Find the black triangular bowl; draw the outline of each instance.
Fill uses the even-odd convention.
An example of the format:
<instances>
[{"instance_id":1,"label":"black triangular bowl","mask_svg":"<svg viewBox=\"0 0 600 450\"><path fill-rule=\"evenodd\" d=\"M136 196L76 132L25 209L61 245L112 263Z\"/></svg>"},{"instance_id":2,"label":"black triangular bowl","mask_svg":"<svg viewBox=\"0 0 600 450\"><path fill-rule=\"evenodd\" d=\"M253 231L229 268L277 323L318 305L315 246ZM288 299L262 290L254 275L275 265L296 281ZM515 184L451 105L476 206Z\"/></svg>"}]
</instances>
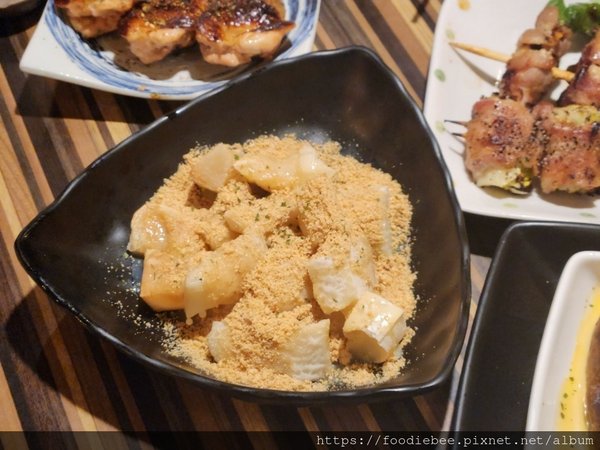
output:
<instances>
[{"instance_id":1,"label":"black triangular bowl","mask_svg":"<svg viewBox=\"0 0 600 450\"><path fill-rule=\"evenodd\" d=\"M19 234L15 244L18 257L30 276L59 304L73 313L82 323L132 357L158 370L246 400L308 404L345 400L372 401L424 393L446 381L460 352L467 328L470 299L469 253L463 217L436 141L421 112L393 72L371 51L357 46L337 50L319 52L271 64L196 99L149 125L98 158ZM125 255L131 216L176 169L184 154L196 144L237 143L264 134L282 135L292 133L316 141L332 139L343 143L344 151L391 174L406 190L414 207L413 232L413 266L417 273L416 292L419 298L418 311L411 323L418 331L406 353L410 363L395 379L375 386L324 392L287 392L229 384L211 378L189 364L166 353L160 344L163 334L160 323L136 295L140 264Z\"/></svg>"}]
</instances>

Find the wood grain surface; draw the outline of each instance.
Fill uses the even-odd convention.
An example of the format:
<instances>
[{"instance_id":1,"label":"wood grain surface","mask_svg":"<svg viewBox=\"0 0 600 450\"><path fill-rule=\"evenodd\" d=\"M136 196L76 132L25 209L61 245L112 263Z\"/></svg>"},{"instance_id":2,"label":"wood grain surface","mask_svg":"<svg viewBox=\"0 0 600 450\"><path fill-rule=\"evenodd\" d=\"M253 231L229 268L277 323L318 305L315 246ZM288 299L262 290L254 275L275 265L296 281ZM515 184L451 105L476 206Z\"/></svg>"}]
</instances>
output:
<instances>
[{"instance_id":1,"label":"wood grain surface","mask_svg":"<svg viewBox=\"0 0 600 450\"><path fill-rule=\"evenodd\" d=\"M70 313L54 304L28 277L17 260L13 246L18 232L93 160L119 142L182 103L124 97L22 73L17 65L40 17L40 8L24 16L0 20L0 316L2 323L0 346L0 431L113 431L136 432L134 438L120 437L121 441L98 443L99 448L151 448L152 440L140 438L140 433L159 431L359 431L446 430L452 410L451 392L463 359L459 358L454 377L441 388L419 397L367 404L309 407L259 405L205 391L194 385L162 375L126 357L102 339L89 333ZM314 49L329 49L358 44L374 49L406 85L411 95L422 106L435 24L442 0L323 0ZM474 251L472 261L473 302L472 317L498 237L507 224L469 215L467 221ZM259 433L248 435L246 444L255 448L278 448L282 436ZM18 448L20 433L1 437L3 448ZM32 445L31 436L22 445Z\"/></svg>"}]
</instances>

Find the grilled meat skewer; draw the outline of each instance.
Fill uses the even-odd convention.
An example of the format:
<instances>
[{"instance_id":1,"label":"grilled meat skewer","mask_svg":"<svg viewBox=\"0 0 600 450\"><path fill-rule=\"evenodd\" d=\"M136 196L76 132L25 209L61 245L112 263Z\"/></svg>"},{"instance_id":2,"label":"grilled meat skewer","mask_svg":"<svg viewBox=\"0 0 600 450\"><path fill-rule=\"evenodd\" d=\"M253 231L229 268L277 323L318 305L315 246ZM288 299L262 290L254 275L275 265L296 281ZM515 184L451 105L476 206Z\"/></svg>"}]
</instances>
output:
<instances>
[{"instance_id":1,"label":"grilled meat skewer","mask_svg":"<svg viewBox=\"0 0 600 450\"><path fill-rule=\"evenodd\" d=\"M560 96L558 103L560 106L564 106L574 104L600 106L600 29L589 43L584 47L580 58L574 69L575 75L574 79Z\"/></svg>"},{"instance_id":2,"label":"grilled meat skewer","mask_svg":"<svg viewBox=\"0 0 600 450\"><path fill-rule=\"evenodd\" d=\"M546 6L538 16L534 28L526 30L521 36L518 42L517 49L508 62L506 70L499 86L500 96L513 99L521 102L528 106L532 106L538 103L553 84L554 80L552 69L557 66L560 57L564 55L571 45L572 32L568 27L561 25L558 8L554 6Z\"/></svg>"},{"instance_id":3,"label":"grilled meat skewer","mask_svg":"<svg viewBox=\"0 0 600 450\"><path fill-rule=\"evenodd\" d=\"M465 165L478 186L496 186L514 193L525 193L535 178L539 179L541 191L545 193L560 191L571 193L596 193L600 188L600 110L590 105L571 105L556 108L552 103L543 101L531 110L515 100L490 97L477 102L473 109L473 119L468 123L465 135L466 146Z\"/></svg>"},{"instance_id":4,"label":"grilled meat skewer","mask_svg":"<svg viewBox=\"0 0 600 450\"><path fill-rule=\"evenodd\" d=\"M540 148L533 136L536 119L528 109L540 101L554 81L552 70L557 64L559 59L571 45L571 30L560 24L558 9L553 6L546 6L537 17L535 28L526 30L520 37L517 50L507 63L507 68L502 78L497 95L481 99L472 107L472 117L467 126L465 137L465 164L477 186L496 186L514 193L524 193L530 188Z\"/></svg>"}]
</instances>

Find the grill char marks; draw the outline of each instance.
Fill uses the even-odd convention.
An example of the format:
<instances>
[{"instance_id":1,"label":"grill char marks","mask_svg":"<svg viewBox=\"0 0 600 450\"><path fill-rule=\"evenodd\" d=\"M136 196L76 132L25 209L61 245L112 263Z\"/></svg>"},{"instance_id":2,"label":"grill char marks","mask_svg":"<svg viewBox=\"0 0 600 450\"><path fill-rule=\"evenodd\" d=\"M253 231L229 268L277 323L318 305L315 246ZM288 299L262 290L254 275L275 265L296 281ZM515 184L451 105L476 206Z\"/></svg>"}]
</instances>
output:
<instances>
[{"instance_id":1,"label":"grill char marks","mask_svg":"<svg viewBox=\"0 0 600 450\"><path fill-rule=\"evenodd\" d=\"M253 57L270 58L275 53L287 33L294 27L294 23L283 20L283 10L280 5L263 0L174 0L151 0L138 5L122 19L119 32L129 42L132 53L144 63L148 64L161 60L175 49L190 45L195 41L199 44L202 55L207 62L234 67L249 62Z\"/></svg>"}]
</instances>

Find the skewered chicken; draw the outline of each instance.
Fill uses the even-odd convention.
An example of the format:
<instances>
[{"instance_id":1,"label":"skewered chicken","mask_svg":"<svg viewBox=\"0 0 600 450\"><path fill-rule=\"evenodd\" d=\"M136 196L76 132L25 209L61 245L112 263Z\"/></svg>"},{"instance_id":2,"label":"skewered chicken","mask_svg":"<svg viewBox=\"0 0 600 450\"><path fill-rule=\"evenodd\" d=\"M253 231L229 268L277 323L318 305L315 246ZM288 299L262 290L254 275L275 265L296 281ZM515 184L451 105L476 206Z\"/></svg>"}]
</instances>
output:
<instances>
[{"instance_id":1,"label":"skewered chicken","mask_svg":"<svg viewBox=\"0 0 600 450\"><path fill-rule=\"evenodd\" d=\"M131 52L144 64L149 64L161 60L176 49L191 46L194 42L194 31L195 23L201 12L201 8L206 4L207 0L151 0L138 3L122 20L119 27L119 32L129 43Z\"/></svg>"},{"instance_id":2,"label":"skewered chicken","mask_svg":"<svg viewBox=\"0 0 600 450\"><path fill-rule=\"evenodd\" d=\"M535 119L528 108L540 101L553 82L552 69L571 44L571 31L560 23L558 11L555 6L547 6L537 17L535 28L524 31L519 40L518 48L509 61L499 87L499 94L476 101L472 109L472 119L468 122L465 137L465 164L476 184L480 186L496 186L517 193L522 193L530 187L538 158L539 147L532 141Z\"/></svg>"},{"instance_id":3,"label":"skewered chicken","mask_svg":"<svg viewBox=\"0 0 600 450\"><path fill-rule=\"evenodd\" d=\"M284 37L295 25L291 22L282 20L282 14L272 5L264 1L258 0L224 1L212 1L208 9L203 12L198 20L196 30L196 39L200 46L202 54L205 60L210 63L228 66L237 66L248 62L255 56L266 58L273 54L280 45Z\"/></svg>"},{"instance_id":4,"label":"skewered chicken","mask_svg":"<svg viewBox=\"0 0 600 450\"><path fill-rule=\"evenodd\" d=\"M132 8L135 0L54 0L57 7L65 10L70 23L74 29L78 32L85 38L93 38L117 29L119 21L124 14Z\"/></svg>"},{"instance_id":5,"label":"skewered chicken","mask_svg":"<svg viewBox=\"0 0 600 450\"><path fill-rule=\"evenodd\" d=\"M517 49L508 62L506 70L502 78L499 88L501 97L507 97L521 102L528 106L538 103L548 90L554 81L552 70L557 64L559 59L570 48L572 32L568 27L561 25L558 8L548 5L538 16L535 24L535 28L527 30L520 36Z\"/></svg>"},{"instance_id":6,"label":"skewered chicken","mask_svg":"<svg viewBox=\"0 0 600 450\"><path fill-rule=\"evenodd\" d=\"M600 106L600 29L588 44L583 49L580 59L574 68L575 76L573 80L559 98L558 103L561 106L573 104Z\"/></svg>"},{"instance_id":7,"label":"skewered chicken","mask_svg":"<svg viewBox=\"0 0 600 450\"><path fill-rule=\"evenodd\" d=\"M510 99L502 99L498 97L486 97L474 104L472 111L472 117L467 126L467 130L464 136L466 144L465 165L478 186L497 186L515 193L521 193L531 185L533 169L535 162L531 156L532 150L531 138L534 132L535 119L528 109L520 102Z\"/></svg>"},{"instance_id":8,"label":"skewered chicken","mask_svg":"<svg viewBox=\"0 0 600 450\"><path fill-rule=\"evenodd\" d=\"M537 134L534 138L538 146L538 163L536 167L536 174L539 178L542 192L562 191L572 193L594 193L600 189L600 112L596 107L587 105L571 105L564 107L554 107L549 103L538 105L535 112L538 121Z\"/></svg>"},{"instance_id":9,"label":"skewered chicken","mask_svg":"<svg viewBox=\"0 0 600 450\"><path fill-rule=\"evenodd\" d=\"M538 177L542 192L547 193L558 191L573 193L594 193L600 189L600 110L593 106L585 105L571 105L564 107L555 107L551 102L542 102L530 111L521 104L511 99L487 98L476 103L472 120L468 124L465 136L467 151L465 164L477 184L481 186L495 186L517 193L522 193L531 185L533 178Z\"/></svg>"},{"instance_id":10,"label":"skewered chicken","mask_svg":"<svg viewBox=\"0 0 600 450\"><path fill-rule=\"evenodd\" d=\"M128 41L132 53L144 64L150 64L161 60L177 49L198 43L203 57L209 63L233 67L250 62L255 57L270 58L280 46L284 38L295 26L293 22L284 20L285 13L281 0L151 0L141 1L134 5L135 0L56 0L57 7L64 9L73 28L86 38L92 38L116 30Z\"/></svg>"},{"instance_id":11,"label":"skewered chicken","mask_svg":"<svg viewBox=\"0 0 600 450\"><path fill-rule=\"evenodd\" d=\"M122 19L119 29L121 35L129 42L132 53L144 63L149 64L160 60L176 49L188 46L197 41L204 59L209 63L234 67L248 62L254 57L268 58L277 50L286 34L294 27L294 23L283 20L279 9L263 0L151 0L137 5Z\"/></svg>"}]
</instances>

